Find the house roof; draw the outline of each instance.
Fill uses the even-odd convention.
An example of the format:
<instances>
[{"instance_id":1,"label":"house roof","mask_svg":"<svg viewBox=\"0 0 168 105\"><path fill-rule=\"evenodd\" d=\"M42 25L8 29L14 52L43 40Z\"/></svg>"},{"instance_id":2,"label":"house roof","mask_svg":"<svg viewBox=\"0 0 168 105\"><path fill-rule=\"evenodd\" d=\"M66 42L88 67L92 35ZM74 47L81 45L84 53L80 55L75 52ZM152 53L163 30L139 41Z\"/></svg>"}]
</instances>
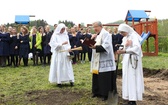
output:
<instances>
[{"instance_id":1,"label":"house roof","mask_svg":"<svg viewBox=\"0 0 168 105\"><path fill-rule=\"evenodd\" d=\"M16 15L15 18L15 23L18 24L28 24L30 22L29 15Z\"/></svg>"},{"instance_id":2,"label":"house roof","mask_svg":"<svg viewBox=\"0 0 168 105\"><path fill-rule=\"evenodd\" d=\"M127 18L124 20L129 21L135 20L133 21L138 22L142 19L148 19L149 18L144 10L128 10L126 17Z\"/></svg>"}]
</instances>

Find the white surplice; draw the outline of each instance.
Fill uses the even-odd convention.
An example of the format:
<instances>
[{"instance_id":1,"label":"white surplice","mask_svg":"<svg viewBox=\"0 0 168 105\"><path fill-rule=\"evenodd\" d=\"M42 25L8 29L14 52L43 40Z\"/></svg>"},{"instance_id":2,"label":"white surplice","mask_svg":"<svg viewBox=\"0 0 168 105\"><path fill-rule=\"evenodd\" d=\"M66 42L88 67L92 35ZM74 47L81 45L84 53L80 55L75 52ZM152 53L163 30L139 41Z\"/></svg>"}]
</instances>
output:
<instances>
[{"instance_id":1,"label":"white surplice","mask_svg":"<svg viewBox=\"0 0 168 105\"><path fill-rule=\"evenodd\" d=\"M67 50L71 48L69 41L69 38L67 34L66 29L64 33L60 34L60 30L63 28L65 28L65 25L63 24L59 24L54 32L52 36L49 44L51 47L52 57L51 62L49 75L49 79L50 83L54 83L61 84L63 82L74 82L74 77L72 65L71 61L68 56L69 55L69 51L61 52L61 50ZM68 44L64 45L61 44L65 42L68 41Z\"/></svg>"},{"instance_id":2,"label":"white surplice","mask_svg":"<svg viewBox=\"0 0 168 105\"><path fill-rule=\"evenodd\" d=\"M95 68L99 70L97 71L101 73L102 72L115 71L116 69L116 65L115 63L113 50L112 46L111 42L112 44L112 39L110 34L103 28L102 29L100 33L97 37L96 40L96 44L94 45L101 45L106 51L107 52L103 52L99 53L98 51L98 55L95 49L91 50L93 51L92 53L91 68L91 73Z\"/></svg>"},{"instance_id":3,"label":"white surplice","mask_svg":"<svg viewBox=\"0 0 168 105\"><path fill-rule=\"evenodd\" d=\"M123 45L125 46L124 49L126 50L126 54L123 54L122 69L122 98L126 100L133 101L141 100L143 99L144 87L143 73L142 62L142 56L143 56L141 47L140 42L140 38L136 32L129 26L124 24L121 24L118 29L120 33L121 31L126 32L129 34L123 38L122 46ZM125 47L127 40L131 40L133 45Z\"/></svg>"}]
</instances>

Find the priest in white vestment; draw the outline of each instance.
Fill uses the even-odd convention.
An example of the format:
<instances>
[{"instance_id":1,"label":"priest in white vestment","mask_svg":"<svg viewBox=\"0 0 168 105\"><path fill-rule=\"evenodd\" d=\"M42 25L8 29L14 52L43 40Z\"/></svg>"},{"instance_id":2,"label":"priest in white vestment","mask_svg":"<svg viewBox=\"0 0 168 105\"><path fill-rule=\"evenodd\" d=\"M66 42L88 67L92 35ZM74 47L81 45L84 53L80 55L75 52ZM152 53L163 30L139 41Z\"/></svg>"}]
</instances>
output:
<instances>
[{"instance_id":1,"label":"priest in white vestment","mask_svg":"<svg viewBox=\"0 0 168 105\"><path fill-rule=\"evenodd\" d=\"M142 62L142 56L143 56L140 42L141 40L141 38L139 34L133 30L134 29L126 24L121 24L118 29L119 33L120 33L124 36L122 44L124 47L124 48L117 51L119 55L120 54L123 54L122 69L122 98L129 101L127 105L136 105L136 101L141 100L143 99L144 87L143 73Z\"/></svg>"},{"instance_id":2,"label":"priest in white vestment","mask_svg":"<svg viewBox=\"0 0 168 105\"><path fill-rule=\"evenodd\" d=\"M68 37L66 29L65 30L66 26L62 23L60 23L55 30L53 34L49 43L49 44L51 47L52 57L51 62L49 75L49 79L50 83L57 83L57 84L60 88L63 82L70 82L71 86L73 86L74 81L74 77L72 65L71 60L68 56L69 56L69 52L71 48L69 41L69 37ZM61 51L64 50L68 50L64 52Z\"/></svg>"},{"instance_id":3,"label":"priest in white vestment","mask_svg":"<svg viewBox=\"0 0 168 105\"><path fill-rule=\"evenodd\" d=\"M104 98L102 99L103 101L107 100L109 92L111 92L116 89L115 74L116 67L113 50L112 45L112 40L111 36L103 27L101 22L99 21L93 23L93 27L96 33L95 35L92 35L92 40L93 38L96 42L96 44L95 45L91 45L92 51L91 69L92 74L93 72L92 85L92 89L93 97L100 97Z\"/></svg>"}]
</instances>

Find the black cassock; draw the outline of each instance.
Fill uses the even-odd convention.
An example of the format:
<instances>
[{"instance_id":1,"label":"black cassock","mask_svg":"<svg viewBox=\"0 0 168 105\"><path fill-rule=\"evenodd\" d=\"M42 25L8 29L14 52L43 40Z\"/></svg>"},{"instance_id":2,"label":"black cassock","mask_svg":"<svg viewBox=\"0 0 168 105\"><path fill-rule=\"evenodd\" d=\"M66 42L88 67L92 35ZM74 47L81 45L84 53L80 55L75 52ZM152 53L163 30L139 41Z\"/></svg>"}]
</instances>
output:
<instances>
[{"instance_id":1,"label":"black cassock","mask_svg":"<svg viewBox=\"0 0 168 105\"><path fill-rule=\"evenodd\" d=\"M114 89L115 91L116 85L115 78L116 74L115 76L115 71L109 71L107 72L99 72L99 74L93 74L92 81L92 91L93 95L99 96L105 98L107 98L110 91L111 93ZM106 50L100 45L101 46L96 46L96 52L105 52Z\"/></svg>"}]
</instances>

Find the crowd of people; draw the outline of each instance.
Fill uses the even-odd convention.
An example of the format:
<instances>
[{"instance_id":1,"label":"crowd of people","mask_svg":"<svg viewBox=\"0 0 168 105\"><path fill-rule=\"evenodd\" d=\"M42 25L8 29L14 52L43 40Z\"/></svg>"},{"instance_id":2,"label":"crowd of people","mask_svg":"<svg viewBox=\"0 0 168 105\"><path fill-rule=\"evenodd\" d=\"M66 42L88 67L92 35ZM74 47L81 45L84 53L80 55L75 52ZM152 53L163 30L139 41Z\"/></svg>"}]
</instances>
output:
<instances>
[{"instance_id":1,"label":"crowd of people","mask_svg":"<svg viewBox=\"0 0 168 105\"><path fill-rule=\"evenodd\" d=\"M51 60L51 56L52 54L50 50L51 50L51 48L49 44L51 37L55 30L51 30L50 26L48 24L44 27L41 26L37 28L36 26L33 26L30 31L26 26L22 26L19 30L15 27L10 27L12 26L6 27L5 25L1 25L0 28L0 67L11 66L17 67L21 65L21 64L23 58L23 62L24 66L28 66L28 62L30 57L32 61L33 59L33 64L34 66L39 65L49 65ZM76 65L79 60L80 62L81 63L85 63L86 59L87 56L89 61L91 61L92 53L92 49L81 43L83 42L85 38L91 38L92 36L91 32L91 28L81 28L76 25L74 25L74 26L70 28L66 27L68 34L71 47L71 48L75 48L81 46L83 50L81 51L75 51L72 53L74 57L73 56L72 63ZM116 32L117 28L114 28L114 32L113 33L111 28L106 29L111 33L113 41L113 45L116 43L121 43L122 39L122 36ZM114 46L113 46L115 54L117 55L115 46ZM56 29L57 25L56 23L53 28ZM117 61L117 57L115 57L116 59ZM39 62L40 59L40 64Z\"/></svg>"},{"instance_id":2,"label":"crowd of people","mask_svg":"<svg viewBox=\"0 0 168 105\"><path fill-rule=\"evenodd\" d=\"M95 34L91 34L90 28L81 28L76 26L76 25L69 29L63 23L54 25L54 30L51 31L49 24L44 27L40 26L40 27L33 26L29 32L28 28L26 26L22 26L18 33L16 28L11 26L7 27L3 25L0 26L0 67L10 66L14 65L14 67L20 66L22 58L24 66L28 66L29 57L32 53L33 66L39 65L38 61L40 57L41 64L46 65L50 65L49 79L50 83L56 83L60 88L64 82L70 82L71 86L74 86L74 75L73 71L72 64L77 64L77 61L81 61L81 63L85 63L86 55L88 55L88 59L91 63L92 81L92 89L93 97L99 97L103 98L103 101L107 100L109 92L116 92L117 88L116 87L116 61L119 60L117 54L123 54L122 69L122 98L129 101L127 105L136 105L136 101L142 100L142 95L144 91L143 75L142 66L142 56L143 56L140 42L141 38L137 32L131 27L125 24L120 24L118 28L111 29L107 27L103 27L102 23L99 21L92 23ZM86 38L97 42L93 45L91 44L88 46L83 43ZM82 46L82 51L72 51L72 48L76 48ZM115 44L121 44L124 48L118 48ZM72 55L74 56L72 60L68 58Z\"/></svg>"}]
</instances>

